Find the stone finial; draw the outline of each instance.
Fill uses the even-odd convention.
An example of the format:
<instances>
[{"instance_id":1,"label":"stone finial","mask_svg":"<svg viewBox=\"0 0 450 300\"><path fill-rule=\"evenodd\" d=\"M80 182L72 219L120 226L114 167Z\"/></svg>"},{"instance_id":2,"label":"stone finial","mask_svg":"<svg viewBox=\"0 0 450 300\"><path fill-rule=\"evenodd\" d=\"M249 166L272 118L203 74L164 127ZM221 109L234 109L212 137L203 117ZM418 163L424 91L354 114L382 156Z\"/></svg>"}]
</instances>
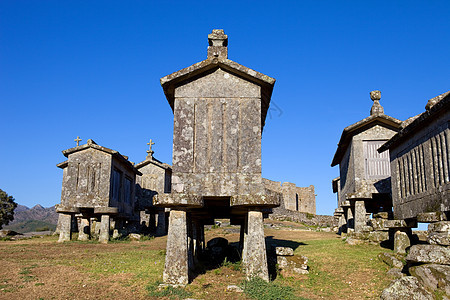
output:
<instances>
[{"instance_id":1,"label":"stone finial","mask_svg":"<svg viewBox=\"0 0 450 300\"><path fill-rule=\"evenodd\" d=\"M433 106L439 102L450 93L450 91L447 92L442 94L438 96L428 100L427 105L426 103L425 109L428 110L432 108Z\"/></svg>"},{"instance_id":2,"label":"stone finial","mask_svg":"<svg viewBox=\"0 0 450 300\"><path fill-rule=\"evenodd\" d=\"M379 90L375 90L370 92L370 96L371 98L374 102L370 112L371 115L380 115L384 114L384 108L380 105L379 101L381 98L381 93Z\"/></svg>"},{"instance_id":3,"label":"stone finial","mask_svg":"<svg viewBox=\"0 0 450 300\"><path fill-rule=\"evenodd\" d=\"M145 151L147 152L147 159L153 159L154 150L153 152L152 147L152 145L156 144L151 140L153 139L150 139L149 143L146 144L149 145L149 150Z\"/></svg>"},{"instance_id":4,"label":"stone finial","mask_svg":"<svg viewBox=\"0 0 450 300\"><path fill-rule=\"evenodd\" d=\"M212 33L208 35L208 40L209 44L207 52L207 57L210 58L214 57L223 58L227 58L228 56L227 50L228 40L228 36L224 34L224 30L222 29L213 29Z\"/></svg>"}]
</instances>

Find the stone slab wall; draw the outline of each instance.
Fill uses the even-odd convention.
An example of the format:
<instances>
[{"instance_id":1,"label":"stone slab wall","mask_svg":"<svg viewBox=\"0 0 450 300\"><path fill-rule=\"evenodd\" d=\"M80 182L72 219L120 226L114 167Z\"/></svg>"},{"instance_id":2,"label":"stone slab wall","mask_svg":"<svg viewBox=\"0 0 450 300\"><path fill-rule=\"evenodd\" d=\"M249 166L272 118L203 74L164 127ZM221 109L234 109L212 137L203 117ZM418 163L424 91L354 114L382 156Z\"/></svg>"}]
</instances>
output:
<instances>
[{"instance_id":1,"label":"stone slab wall","mask_svg":"<svg viewBox=\"0 0 450 300\"><path fill-rule=\"evenodd\" d=\"M200 78L193 79L175 88L173 168L172 191L176 193L209 196L229 196L247 194L262 194L261 167L261 87L219 68Z\"/></svg>"},{"instance_id":2,"label":"stone slab wall","mask_svg":"<svg viewBox=\"0 0 450 300\"><path fill-rule=\"evenodd\" d=\"M74 207L100 207L109 205L110 188L110 184L112 163L112 159L111 155L95 149L90 148L71 154L68 158L68 166L64 169L63 176L61 203L63 206Z\"/></svg>"},{"instance_id":3,"label":"stone slab wall","mask_svg":"<svg viewBox=\"0 0 450 300\"><path fill-rule=\"evenodd\" d=\"M449 179L450 167L449 163L450 151L449 145L450 139L450 133L448 121L450 117L450 112L447 111L431 123L423 127L405 142L391 149L392 190L395 219L415 218L419 213L427 212L450 211L450 184Z\"/></svg>"}]
</instances>

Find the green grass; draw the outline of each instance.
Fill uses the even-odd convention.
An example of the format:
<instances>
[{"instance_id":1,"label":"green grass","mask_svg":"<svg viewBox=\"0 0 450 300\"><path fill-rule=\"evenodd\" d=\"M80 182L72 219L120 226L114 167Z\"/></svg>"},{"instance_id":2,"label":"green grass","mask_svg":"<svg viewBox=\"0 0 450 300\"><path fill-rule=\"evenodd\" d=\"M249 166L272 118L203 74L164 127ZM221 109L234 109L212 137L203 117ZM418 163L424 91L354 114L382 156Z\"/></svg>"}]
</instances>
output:
<instances>
[{"instance_id":1,"label":"green grass","mask_svg":"<svg viewBox=\"0 0 450 300\"><path fill-rule=\"evenodd\" d=\"M171 299L184 299L189 297L192 296L192 293L180 287L176 288L171 286L163 287L159 287L159 286L161 282L157 281L147 285L146 288L147 291L149 296L161 298L159 297L168 297Z\"/></svg>"},{"instance_id":2,"label":"green grass","mask_svg":"<svg viewBox=\"0 0 450 300\"><path fill-rule=\"evenodd\" d=\"M140 247L138 246L133 250L129 250L125 252L108 252L95 254L95 256L81 261L74 261L69 264L77 266L81 266L84 271L98 275L103 275L123 273L129 273L134 274L134 279L146 279L146 281L154 281L159 280L162 274L164 266L164 256L162 251L158 250L147 250L144 246Z\"/></svg>"},{"instance_id":3,"label":"green grass","mask_svg":"<svg viewBox=\"0 0 450 300\"><path fill-rule=\"evenodd\" d=\"M287 300L292 300L296 299L301 300L306 298L299 297L295 295L293 288L288 286L283 286L273 282L266 282L258 277L254 277L249 281L245 281L241 284L244 286L244 293L249 297L253 299L262 300L276 300L280 299Z\"/></svg>"}]
</instances>

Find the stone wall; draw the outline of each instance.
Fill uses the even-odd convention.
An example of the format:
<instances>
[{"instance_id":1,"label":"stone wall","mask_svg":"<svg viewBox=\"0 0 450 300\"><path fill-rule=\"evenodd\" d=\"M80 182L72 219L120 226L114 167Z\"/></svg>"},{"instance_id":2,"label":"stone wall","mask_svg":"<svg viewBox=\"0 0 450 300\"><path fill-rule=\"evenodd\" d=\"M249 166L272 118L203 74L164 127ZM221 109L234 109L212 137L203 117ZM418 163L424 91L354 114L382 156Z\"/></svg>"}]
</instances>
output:
<instances>
[{"instance_id":1,"label":"stone wall","mask_svg":"<svg viewBox=\"0 0 450 300\"><path fill-rule=\"evenodd\" d=\"M313 214L317 213L316 212L315 193L313 184L308 187L297 187L294 183L286 182L282 183L263 178L263 183L265 188L272 191L282 194L282 202L280 207L293 211L298 211Z\"/></svg>"},{"instance_id":2,"label":"stone wall","mask_svg":"<svg viewBox=\"0 0 450 300\"><path fill-rule=\"evenodd\" d=\"M333 228L338 226L338 221L334 216L322 215L318 215L302 212L288 210L281 207L273 208L273 213L269 215L269 219L279 220L284 221L292 221L296 222L303 223L310 226L329 227Z\"/></svg>"}]
</instances>

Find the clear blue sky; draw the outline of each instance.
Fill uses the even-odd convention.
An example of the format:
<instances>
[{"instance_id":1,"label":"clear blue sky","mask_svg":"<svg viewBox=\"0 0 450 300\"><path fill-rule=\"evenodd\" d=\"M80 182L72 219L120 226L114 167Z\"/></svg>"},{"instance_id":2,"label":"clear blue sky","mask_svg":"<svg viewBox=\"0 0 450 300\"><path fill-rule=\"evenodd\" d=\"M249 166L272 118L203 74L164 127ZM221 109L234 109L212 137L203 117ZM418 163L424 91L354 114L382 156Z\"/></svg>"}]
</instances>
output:
<instances>
[{"instance_id":1,"label":"clear blue sky","mask_svg":"<svg viewBox=\"0 0 450 300\"><path fill-rule=\"evenodd\" d=\"M218 1L18 1L2 0L0 4L0 101L1 107L0 138L0 188L13 195L18 203L29 206L37 204L52 206L60 201L62 173L55 165L66 159L60 151L75 146L74 140L79 134L84 144L89 137L99 144L119 151L136 163L145 159L148 139L155 140L155 157L171 164L172 149L173 115L159 83L159 78L206 58L207 36L214 27L224 29L229 38L229 59L277 79L272 98L273 108L266 122L262 142L263 176L272 180L293 182L300 186L316 185L317 213L330 215L336 206L336 197L331 190L331 179L339 175L337 168L331 168L330 164L343 128L368 116L372 103L368 95L371 90L380 89L385 113L402 120L422 112L427 100L450 89L450 1Z\"/></svg>"}]
</instances>

